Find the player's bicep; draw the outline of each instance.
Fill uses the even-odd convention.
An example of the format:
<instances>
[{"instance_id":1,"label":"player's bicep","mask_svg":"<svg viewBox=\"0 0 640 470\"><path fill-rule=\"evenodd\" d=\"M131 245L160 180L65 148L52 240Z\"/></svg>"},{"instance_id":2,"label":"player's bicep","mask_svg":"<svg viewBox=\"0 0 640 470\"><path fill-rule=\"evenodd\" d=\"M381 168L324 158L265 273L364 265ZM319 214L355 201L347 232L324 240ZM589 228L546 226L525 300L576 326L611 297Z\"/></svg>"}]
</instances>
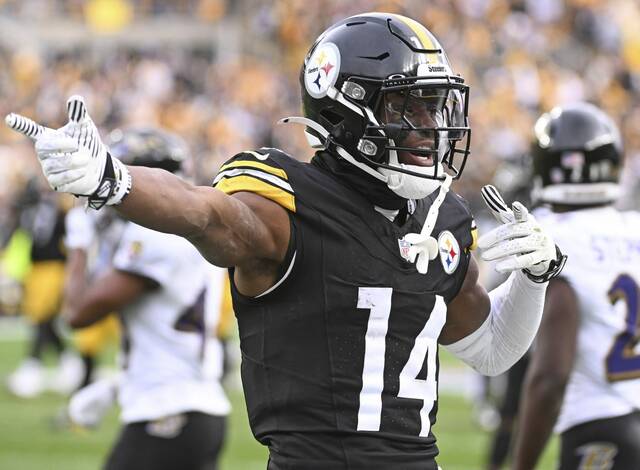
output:
<instances>
[{"instance_id":1,"label":"player's bicep","mask_svg":"<svg viewBox=\"0 0 640 470\"><path fill-rule=\"evenodd\" d=\"M194 186L166 171L153 168L129 167L134 182L132 191L117 208L127 219L150 229L178 235L188 239L214 264L225 267L240 264L253 257L270 259L278 257L278 249L272 244L278 241L278 216L274 221L264 218L262 214L269 211L262 208L263 205L275 205L279 209L278 201L289 205L293 196L285 191L264 193L277 199L275 203L264 197L264 204L259 201L247 204L233 194L243 191L260 189L243 183L244 179L232 178L219 181L216 187Z\"/></svg>"},{"instance_id":2,"label":"player's bicep","mask_svg":"<svg viewBox=\"0 0 640 470\"><path fill-rule=\"evenodd\" d=\"M487 291L479 282L479 269L476 261L471 257L462 287L456 296L447 306L447 319L439 338L439 343L445 345L453 343L461 339L466 337L478 329L484 322L489 314L491 305Z\"/></svg>"},{"instance_id":3,"label":"player's bicep","mask_svg":"<svg viewBox=\"0 0 640 470\"><path fill-rule=\"evenodd\" d=\"M254 270L263 271L281 263L286 255L290 236L289 212L296 213L296 196L290 177L281 162L271 154L269 149L261 149L257 151L244 151L234 156L221 167L213 182L213 186L218 193L229 196L220 214L220 224L216 231L209 234L216 239L215 245L226 244L227 249L220 253L204 253L209 259L219 266L238 266L248 272Z\"/></svg>"},{"instance_id":4,"label":"player's bicep","mask_svg":"<svg viewBox=\"0 0 640 470\"><path fill-rule=\"evenodd\" d=\"M212 189L218 193L212 212L211 220L205 229L187 237L209 261L218 266L241 266L264 260L278 264L284 259L288 247L290 232L289 218L286 210L277 203L251 192L236 192L229 196Z\"/></svg>"}]
</instances>

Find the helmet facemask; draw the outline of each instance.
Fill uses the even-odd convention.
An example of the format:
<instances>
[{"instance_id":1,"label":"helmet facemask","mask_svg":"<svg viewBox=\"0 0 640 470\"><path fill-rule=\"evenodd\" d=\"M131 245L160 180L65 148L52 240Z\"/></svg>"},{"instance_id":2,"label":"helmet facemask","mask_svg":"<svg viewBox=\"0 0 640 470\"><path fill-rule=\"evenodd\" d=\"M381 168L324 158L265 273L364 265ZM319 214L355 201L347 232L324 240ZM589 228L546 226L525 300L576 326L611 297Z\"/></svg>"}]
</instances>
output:
<instances>
[{"instance_id":1,"label":"helmet facemask","mask_svg":"<svg viewBox=\"0 0 640 470\"><path fill-rule=\"evenodd\" d=\"M373 108L374 112L365 113L368 119L364 133L358 144L359 155L370 165L389 178L388 187L403 198L419 199L433 192L447 176L457 180L464 168L469 151L470 131L467 121L467 87L459 77L447 75L404 78L395 76L383 81Z\"/></svg>"}]
</instances>

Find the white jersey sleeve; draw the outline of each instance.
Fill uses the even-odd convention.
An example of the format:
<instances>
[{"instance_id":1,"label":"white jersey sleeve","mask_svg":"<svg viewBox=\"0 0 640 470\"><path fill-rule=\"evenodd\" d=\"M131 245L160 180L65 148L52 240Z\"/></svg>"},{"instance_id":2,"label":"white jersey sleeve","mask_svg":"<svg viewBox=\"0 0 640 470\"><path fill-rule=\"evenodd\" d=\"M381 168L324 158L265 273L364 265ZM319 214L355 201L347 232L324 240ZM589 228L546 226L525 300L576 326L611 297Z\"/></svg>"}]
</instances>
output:
<instances>
[{"instance_id":1,"label":"white jersey sleeve","mask_svg":"<svg viewBox=\"0 0 640 470\"><path fill-rule=\"evenodd\" d=\"M593 420L624 415L640 408L640 352L638 345L639 331L640 271L640 214L636 212L622 212L610 207L559 213L553 213L547 210L538 210L535 214L541 224L551 232L555 241L568 258L561 276L568 281L576 293L579 309L579 325L575 360L556 427L556 432L562 432L576 425Z\"/></svg>"},{"instance_id":2,"label":"white jersey sleeve","mask_svg":"<svg viewBox=\"0 0 640 470\"><path fill-rule=\"evenodd\" d=\"M115 268L151 279L162 286L169 285L178 260L170 254L175 248L173 247L183 245L177 237L150 230L135 224L128 224L122 236L119 248L115 254L113 264Z\"/></svg>"},{"instance_id":3,"label":"white jersey sleeve","mask_svg":"<svg viewBox=\"0 0 640 470\"><path fill-rule=\"evenodd\" d=\"M222 371L222 348L214 334L217 317L215 310L226 271L209 264L188 241L173 235L157 232L129 223L125 229L113 262L114 268L149 278L158 284L156 288L147 292L121 312L125 342L128 346L124 356L125 369L119 392L119 401L122 408L121 418L125 422L144 421L182 412L197 411L217 415L227 414L230 406L219 382Z\"/></svg>"}]
</instances>

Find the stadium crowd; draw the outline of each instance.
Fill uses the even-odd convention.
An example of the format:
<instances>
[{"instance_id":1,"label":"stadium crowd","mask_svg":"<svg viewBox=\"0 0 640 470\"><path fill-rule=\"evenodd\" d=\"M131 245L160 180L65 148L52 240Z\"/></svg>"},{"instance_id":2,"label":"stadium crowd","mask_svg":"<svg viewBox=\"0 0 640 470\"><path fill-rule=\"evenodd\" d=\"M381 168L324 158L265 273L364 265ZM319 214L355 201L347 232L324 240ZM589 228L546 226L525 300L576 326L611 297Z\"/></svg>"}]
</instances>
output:
<instances>
[{"instance_id":1,"label":"stadium crowd","mask_svg":"<svg viewBox=\"0 0 640 470\"><path fill-rule=\"evenodd\" d=\"M96 123L103 129L141 123L161 125L182 135L192 146L203 183L213 176L221 162L239 150L266 144L283 148L300 158L311 157L301 133L275 125L276 116L299 115L297 69L311 39L336 18L368 10L387 10L411 16L425 24L445 44L455 68L472 87L470 111L473 130L472 158L465 178L456 188L476 206L479 186L490 179L499 163L528 151L529 131L537 115L555 105L583 99L599 105L620 123L627 145L628 169L640 171L640 131L636 124L640 118L640 32L635 26L640 20L640 6L632 0L544 0L404 1L305 2L301 0L218 2L194 1L175 2L149 1L130 2L139 16L170 14L194 15L194 21L217 23L236 17L242 31L240 54L232 60L215 53L226 44L211 47L138 49L134 46L93 49L88 42L69 50L25 49L16 44L0 46L0 113L20 112L52 125L63 124L56 105L74 92L88 96ZM6 156L18 152L19 139L6 128L0 130L3 157L11 161L2 165L0 206L5 207L13 180L19 187L21 179L10 176L34 162ZM45 2L54 18L75 11L71 17L81 21L79 1ZM0 1L0 14L29 15L28 2Z\"/></svg>"},{"instance_id":2,"label":"stadium crowd","mask_svg":"<svg viewBox=\"0 0 640 470\"><path fill-rule=\"evenodd\" d=\"M126 23L160 18L170 22L179 18L215 28L230 23L235 30L226 43L223 35L208 44L148 46L127 38L127 26L113 33L126 39L117 43L88 41L71 47L52 47L9 41L0 36L0 115L19 112L53 128L65 123L59 104L72 94L82 94L90 104L93 119L102 131L138 125L151 125L165 128L183 137L191 146L198 183L208 184L226 159L243 149L268 146L281 148L304 161L313 155L300 131L275 125L279 117L300 115L298 73L301 61L313 38L336 19L370 10L390 11L410 16L426 25L445 45L454 68L471 85L470 120L473 131L472 154L464 177L454 188L468 200L476 214L483 211L479 188L491 180L504 162L515 162L530 149L531 130L537 117L554 106L579 101L592 101L613 117L622 131L627 161L623 181L628 190L620 205L636 208L640 198L637 182L640 172L640 64L640 5L634 0L466 0L400 1L278 0L270 3L256 0L187 0L174 2L154 0L103 0L103 4L119 4L129 12ZM0 224L0 253L17 225L25 187L39 170L29 143L5 127L0 125L0 220L12 222ZM99 2L59 1L55 2L0 0L0 21L69 21L76 25L90 24L86 5ZM0 306L8 292L0 282Z\"/></svg>"}]
</instances>

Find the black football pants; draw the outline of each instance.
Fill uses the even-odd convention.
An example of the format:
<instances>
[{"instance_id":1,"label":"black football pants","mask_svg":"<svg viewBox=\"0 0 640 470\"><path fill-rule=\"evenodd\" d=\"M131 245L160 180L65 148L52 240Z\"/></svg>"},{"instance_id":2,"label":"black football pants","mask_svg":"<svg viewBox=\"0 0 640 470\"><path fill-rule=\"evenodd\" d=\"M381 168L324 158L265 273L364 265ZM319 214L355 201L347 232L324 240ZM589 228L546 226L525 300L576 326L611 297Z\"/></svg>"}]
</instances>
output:
<instances>
[{"instance_id":1,"label":"black football pants","mask_svg":"<svg viewBox=\"0 0 640 470\"><path fill-rule=\"evenodd\" d=\"M561 461L559 470L602 469L611 470L631 470L640 469L640 410L630 414L618 417L597 420L575 426L564 432L561 436Z\"/></svg>"},{"instance_id":2,"label":"black football pants","mask_svg":"<svg viewBox=\"0 0 640 470\"><path fill-rule=\"evenodd\" d=\"M106 462L104 470L216 470L218 458L223 443L227 418L196 412L188 412L162 420L131 423L124 426Z\"/></svg>"}]
</instances>

